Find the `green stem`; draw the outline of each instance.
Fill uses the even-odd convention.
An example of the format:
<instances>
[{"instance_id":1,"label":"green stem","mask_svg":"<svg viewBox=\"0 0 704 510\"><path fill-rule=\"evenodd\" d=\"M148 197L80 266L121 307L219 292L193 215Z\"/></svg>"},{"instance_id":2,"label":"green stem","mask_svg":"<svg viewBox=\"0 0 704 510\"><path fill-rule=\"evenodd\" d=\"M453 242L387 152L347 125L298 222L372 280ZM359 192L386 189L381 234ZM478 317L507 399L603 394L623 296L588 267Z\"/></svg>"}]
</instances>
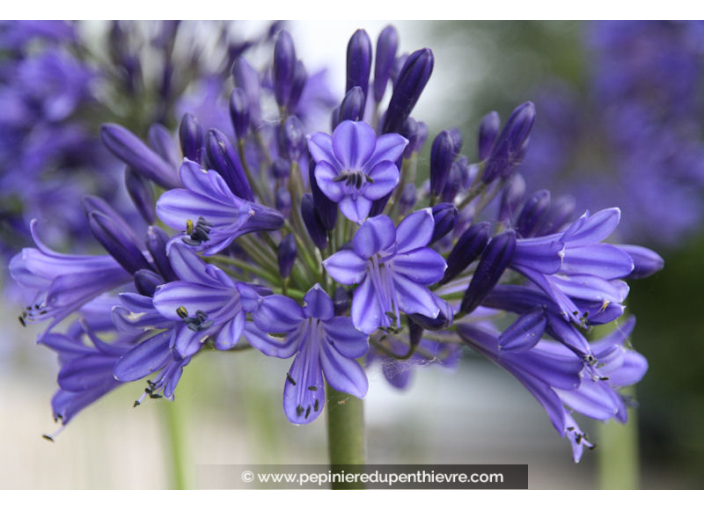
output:
<instances>
[{"instance_id":1,"label":"green stem","mask_svg":"<svg viewBox=\"0 0 704 510\"><path fill-rule=\"evenodd\" d=\"M636 408L629 408L628 413L628 422L623 424L612 421L598 425L598 488L612 490L629 490L638 489L640 476L639 465L638 430L637 413ZM634 395L633 388L629 388L626 393L632 396Z\"/></svg>"},{"instance_id":2,"label":"green stem","mask_svg":"<svg viewBox=\"0 0 704 510\"><path fill-rule=\"evenodd\" d=\"M252 265L240 260L218 255L215 255L204 258L207 262L217 262L240 268L258 276L274 284L280 284L281 282L279 275L272 274L258 267Z\"/></svg>"},{"instance_id":3,"label":"green stem","mask_svg":"<svg viewBox=\"0 0 704 510\"><path fill-rule=\"evenodd\" d=\"M178 490L183 490L187 489L187 476L185 472L185 458L184 437L179 409L175 403L171 402L163 402L163 424L168 452L167 455L167 462L170 469L170 475L172 488Z\"/></svg>"},{"instance_id":4,"label":"green stem","mask_svg":"<svg viewBox=\"0 0 704 510\"><path fill-rule=\"evenodd\" d=\"M330 462L333 473L344 471L344 466L365 465L365 432L363 403L360 399L338 391L326 385L328 400L327 404L328 428L328 447ZM358 483L333 482L332 488L336 490L343 489L352 490L364 488L364 483Z\"/></svg>"}]
</instances>

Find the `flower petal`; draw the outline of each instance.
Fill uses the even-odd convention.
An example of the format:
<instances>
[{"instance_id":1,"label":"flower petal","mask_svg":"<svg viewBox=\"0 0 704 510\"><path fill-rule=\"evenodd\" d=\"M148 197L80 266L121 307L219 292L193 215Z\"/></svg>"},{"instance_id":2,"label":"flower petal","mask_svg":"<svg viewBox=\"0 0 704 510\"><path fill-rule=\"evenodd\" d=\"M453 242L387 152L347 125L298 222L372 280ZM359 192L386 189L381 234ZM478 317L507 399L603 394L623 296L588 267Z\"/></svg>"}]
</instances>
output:
<instances>
[{"instance_id":1,"label":"flower petal","mask_svg":"<svg viewBox=\"0 0 704 510\"><path fill-rule=\"evenodd\" d=\"M364 398L367 393L369 384L365 371L356 361L345 357L327 343L323 343L322 354L321 352L320 360L325 377L329 385L338 391L350 394L359 398ZM337 405L336 402L331 405Z\"/></svg>"},{"instance_id":2,"label":"flower petal","mask_svg":"<svg viewBox=\"0 0 704 510\"><path fill-rule=\"evenodd\" d=\"M253 314L253 318L256 325L261 331L268 333L285 333L293 330L306 318L302 308L292 299L288 297L280 295L272 295L264 298L261 302L259 306Z\"/></svg>"},{"instance_id":3,"label":"flower petal","mask_svg":"<svg viewBox=\"0 0 704 510\"><path fill-rule=\"evenodd\" d=\"M399 253L403 253L427 246L432 238L435 224L431 208L425 208L409 215L404 220L400 222L397 228L396 237Z\"/></svg>"},{"instance_id":4,"label":"flower petal","mask_svg":"<svg viewBox=\"0 0 704 510\"><path fill-rule=\"evenodd\" d=\"M289 358L295 354L299 347L301 336L297 331L290 332L285 338L275 337L268 334L258 329L255 324L251 322L246 322L244 329L244 335L250 344L265 355L280 358ZM300 326L299 329L304 326Z\"/></svg>"},{"instance_id":5,"label":"flower petal","mask_svg":"<svg viewBox=\"0 0 704 510\"><path fill-rule=\"evenodd\" d=\"M292 423L299 424L309 423L316 419L322 411L325 401L325 391L322 371L320 365L320 356L317 345L312 345L309 341L295 359L287 376L284 391L283 405L286 416Z\"/></svg>"},{"instance_id":6,"label":"flower petal","mask_svg":"<svg viewBox=\"0 0 704 510\"><path fill-rule=\"evenodd\" d=\"M370 278L365 278L354 292L351 310L351 316L355 327L367 334L374 332L380 325L383 312L373 285Z\"/></svg>"},{"instance_id":7,"label":"flower petal","mask_svg":"<svg viewBox=\"0 0 704 510\"><path fill-rule=\"evenodd\" d=\"M327 321L334 317L334 308L332 300L325 291L321 288L320 284L316 283L306 294L304 297L304 301L306 305L303 309L306 316Z\"/></svg>"},{"instance_id":8,"label":"flower petal","mask_svg":"<svg viewBox=\"0 0 704 510\"><path fill-rule=\"evenodd\" d=\"M389 217L381 215L368 219L358 230L353 239L353 247L355 252L361 259L367 259L374 255L391 247L396 240L396 229L392 221Z\"/></svg>"},{"instance_id":9,"label":"flower petal","mask_svg":"<svg viewBox=\"0 0 704 510\"><path fill-rule=\"evenodd\" d=\"M431 248L422 248L409 253L403 253L397 254L393 261L393 268L395 272L400 274L412 281L419 284L429 285L439 281L443 276L447 265L444 258Z\"/></svg>"},{"instance_id":10,"label":"flower petal","mask_svg":"<svg viewBox=\"0 0 704 510\"><path fill-rule=\"evenodd\" d=\"M335 317L330 320L323 323L323 327L331 346L346 358L355 359L360 357L367 353L369 347L367 334L355 329L353 322L349 317Z\"/></svg>"},{"instance_id":11,"label":"flower petal","mask_svg":"<svg viewBox=\"0 0 704 510\"><path fill-rule=\"evenodd\" d=\"M435 318L439 315L440 309L437 304L432 293L426 287L416 284L404 276L399 274L394 274L393 279L400 310L407 314L413 314L417 313L428 317Z\"/></svg>"},{"instance_id":12,"label":"flower petal","mask_svg":"<svg viewBox=\"0 0 704 510\"><path fill-rule=\"evenodd\" d=\"M380 136L376 141L376 145L373 153L366 164L366 169L373 169L380 161L389 161L395 164L402 155L405 148L409 142L403 137L395 133L390 133Z\"/></svg>"},{"instance_id":13,"label":"flower petal","mask_svg":"<svg viewBox=\"0 0 704 510\"><path fill-rule=\"evenodd\" d=\"M344 285L349 285L356 284L362 281L366 275L367 262L359 257L353 250L341 250L322 262L322 265L334 280Z\"/></svg>"},{"instance_id":14,"label":"flower petal","mask_svg":"<svg viewBox=\"0 0 704 510\"><path fill-rule=\"evenodd\" d=\"M328 198L334 202L339 202L345 196L344 189L346 182L335 182L335 178L340 174L327 161L321 161L316 164L314 172L316 181L320 189L325 195Z\"/></svg>"},{"instance_id":15,"label":"flower petal","mask_svg":"<svg viewBox=\"0 0 704 510\"><path fill-rule=\"evenodd\" d=\"M351 221L358 223L363 221L368 217L371 210L372 202L368 199L361 195L355 197L350 195L343 197L339 204L340 210L345 217Z\"/></svg>"},{"instance_id":16,"label":"flower petal","mask_svg":"<svg viewBox=\"0 0 704 510\"><path fill-rule=\"evenodd\" d=\"M366 184L362 190L362 194L367 198L371 200L378 200L390 193L398 184L400 177L399 171L395 163L388 161L381 161L366 175L374 181Z\"/></svg>"},{"instance_id":17,"label":"flower petal","mask_svg":"<svg viewBox=\"0 0 704 510\"><path fill-rule=\"evenodd\" d=\"M136 381L162 368L172 357L169 347L171 336L171 331L166 331L155 335L133 348L122 356L115 365L113 371L115 378L123 382Z\"/></svg>"},{"instance_id":18,"label":"flower petal","mask_svg":"<svg viewBox=\"0 0 704 510\"><path fill-rule=\"evenodd\" d=\"M314 160L319 163L324 161L332 165L338 161L333 150L333 140L331 136L321 132L317 132L308 138L308 145L309 151Z\"/></svg>"},{"instance_id":19,"label":"flower petal","mask_svg":"<svg viewBox=\"0 0 704 510\"><path fill-rule=\"evenodd\" d=\"M344 121L338 125L333 133L332 140L333 151L336 157L342 165L342 170L361 170L366 162L369 160L373 153L376 145L376 135L373 129L367 124L363 122Z\"/></svg>"}]
</instances>

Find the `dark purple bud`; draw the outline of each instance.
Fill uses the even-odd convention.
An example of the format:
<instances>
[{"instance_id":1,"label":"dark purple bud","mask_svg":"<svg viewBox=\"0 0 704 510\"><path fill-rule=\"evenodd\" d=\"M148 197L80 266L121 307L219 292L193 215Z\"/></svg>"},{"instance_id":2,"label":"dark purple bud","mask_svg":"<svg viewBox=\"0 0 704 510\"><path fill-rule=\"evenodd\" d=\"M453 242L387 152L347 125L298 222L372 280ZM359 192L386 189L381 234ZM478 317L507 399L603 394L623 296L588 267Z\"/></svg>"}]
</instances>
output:
<instances>
[{"instance_id":1,"label":"dark purple bud","mask_svg":"<svg viewBox=\"0 0 704 510\"><path fill-rule=\"evenodd\" d=\"M540 190L527 200L516 222L516 228L517 232L520 236L525 238L534 235L546 217L550 207L550 192L547 190Z\"/></svg>"},{"instance_id":2,"label":"dark purple bud","mask_svg":"<svg viewBox=\"0 0 704 510\"><path fill-rule=\"evenodd\" d=\"M409 53L404 53L395 58L390 77L392 82L393 87L396 87L397 81L404 66L409 57Z\"/></svg>"},{"instance_id":3,"label":"dark purple bud","mask_svg":"<svg viewBox=\"0 0 704 510\"><path fill-rule=\"evenodd\" d=\"M463 139L461 131L457 127L449 129L449 132L452 138L455 150L455 156L457 156L461 151L463 144Z\"/></svg>"},{"instance_id":4,"label":"dark purple bud","mask_svg":"<svg viewBox=\"0 0 704 510\"><path fill-rule=\"evenodd\" d=\"M339 122L340 111L340 107L338 106L333 109L331 116L331 131L334 131L337 126L338 126Z\"/></svg>"},{"instance_id":5,"label":"dark purple bud","mask_svg":"<svg viewBox=\"0 0 704 510\"><path fill-rule=\"evenodd\" d=\"M506 351L517 352L523 352L528 350L535 346L542 337L547 325L547 319L544 310L541 308L526 314L522 315L499 336L499 349Z\"/></svg>"},{"instance_id":6,"label":"dark purple bud","mask_svg":"<svg viewBox=\"0 0 704 510\"><path fill-rule=\"evenodd\" d=\"M441 203L436 205L432 208L432 212L435 224L433 234L429 245L437 241L454 229L455 223L457 218L458 212L457 208L452 203Z\"/></svg>"},{"instance_id":7,"label":"dark purple bud","mask_svg":"<svg viewBox=\"0 0 704 510\"><path fill-rule=\"evenodd\" d=\"M419 121L417 125L417 138L414 150L414 152L420 152L422 149L429 135L428 127L425 122Z\"/></svg>"},{"instance_id":8,"label":"dark purple bud","mask_svg":"<svg viewBox=\"0 0 704 510\"><path fill-rule=\"evenodd\" d=\"M468 189L473 183L476 177L476 173L477 169L475 165L474 169L466 156L461 156L453 163L457 166L460 176L460 181L461 189Z\"/></svg>"},{"instance_id":9,"label":"dark purple bud","mask_svg":"<svg viewBox=\"0 0 704 510\"><path fill-rule=\"evenodd\" d=\"M90 229L96 239L106 250L124 269L130 273L134 273L141 269L150 269L151 267L149 263L140 250L138 241L131 229L125 229L109 216L100 212L94 211L88 215Z\"/></svg>"},{"instance_id":10,"label":"dark purple bud","mask_svg":"<svg viewBox=\"0 0 704 510\"><path fill-rule=\"evenodd\" d=\"M248 221L245 232L273 231L281 228L285 221L283 215L278 211L269 207L254 203L250 203L253 212Z\"/></svg>"},{"instance_id":11,"label":"dark purple bud","mask_svg":"<svg viewBox=\"0 0 704 510\"><path fill-rule=\"evenodd\" d=\"M560 232L565 225L571 220L576 207L576 203L573 197L569 196L562 196L552 202L550 209L536 234L538 236L542 236L549 235Z\"/></svg>"},{"instance_id":12,"label":"dark purple bud","mask_svg":"<svg viewBox=\"0 0 704 510\"><path fill-rule=\"evenodd\" d=\"M231 120L233 125L236 136L239 139L243 139L246 135L249 125L249 104L247 96L244 90L238 87L234 89L230 97L229 107Z\"/></svg>"},{"instance_id":13,"label":"dark purple bud","mask_svg":"<svg viewBox=\"0 0 704 510\"><path fill-rule=\"evenodd\" d=\"M326 230L330 231L334 229L336 224L338 211L338 205L327 197L320 189L314 174L315 166L315 161L311 158L309 161L309 180L315 207L317 214Z\"/></svg>"},{"instance_id":14,"label":"dark purple bud","mask_svg":"<svg viewBox=\"0 0 704 510\"><path fill-rule=\"evenodd\" d=\"M155 198L152 183L141 174L127 167L125 171L125 182L126 188L131 199L140 214L147 224L152 224L156 221L155 202Z\"/></svg>"},{"instance_id":15,"label":"dark purple bud","mask_svg":"<svg viewBox=\"0 0 704 510\"><path fill-rule=\"evenodd\" d=\"M457 163L453 163L449 173L447 181L441 195L441 200L444 202L453 202L461 187L462 183L462 176L459 165Z\"/></svg>"},{"instance_id":16,"label":"dark purple bud","mask_svg":"<svg viewBox=\"0 0 704 510\"><path fill-rule=\"evenodd\" d=\"M99 197L90 195L87 195L82 198L82 203L85 213L89 219L91 212L98 212L107 216L124 231L132 231L132 227L126 222L118 212L109 205L106 201ZM136 242L140 250L144 249L144 244L138 241Z\"/></svg>"},{"instance_id":17,"label":"dark purple bud","mask_svg":"<svg viewBox=\"0 0 704 510\"><path fill-rule=\"evenodd\" d=\"M328 243L326 230L320 219L316 213L313 197L309 192L303 195L301 202L301 215L310 237L314 244L322 251L326 249Z\"/></svg>"},{"instance_id":18,"label":"dark purple bud","mask_svg":"<svg viewBox=\"0 0 704 510\"><path fill-rule=\"evenodd\" d=\"M289 232L281 241L278 248L277 258L278 258L279 271L282 278L288 278L290 275L297 256L297 245L295 236Z\"/></svg>"},{"instance_id":19,"label":"dark purple bud","mask_svg":"<svg viewBox=\"0 0 704 510\"><path fill-rule=\"evenodd\" d=\"M381 101L385 92L393 68L399 40L398 33L394 26L389 25L383 29L378 38L376 48L376 57L374 71L374 98L377 103Z\"/></svg>"},{"instance_id":20,"label":"dark purple bud","mask_svg":"<svg viewBox=\"0 0 704 510\"><path fill-rule=\"evenodd\" d=\"M222 133L215 129L210 129L207 134L206 141L206 150L208 162L208 166L219 173L223 178L233 193L237 196L249 201L253 201L254 197L249 183L244 172L239 156L230 143L227 137Z\"/></svg>"},{"instance_id":21,"label":"dark purple bud","mask_svg":"<svg viewBox=\"0 0 704 510\"><path fill-rule=\"evenodd\" d=\"M516 235L514 231L508 230L492 238L482 255L473 277L461 303L461 312L467 314L473 311L482 301L498 282L513 256L516 248Z\"/></svg>"},{"instance_id":22,"label":"dark purple bud","mask_svg":"<svg viewBox=\"0 0 704 510\"><path fill-rule=\"evenodd\" d=\"M271 168L272 174L274 178L282 180L288 178L290 174L290 163L286 160L278 157L273 160Z\"/></svg>"},{"instance_id":23,"label":"dark purple bud","mask_svg":"<svg viewBox=\"0 0 704 510\"><path fill-rule=\"evenodd\" d=\"M436 302L439 306L440 312L436 318L426 316L419 314L411 314L410 317L415 324L423 329L434 331L445 329L452 324L454 317L453 307L443 300L437 298ZM417 331L409 328L411 337L418 335ZM414 342L412 338L410 342Z\"/></svg>"},{"instance_id":24,"label":"dark purple bud","mask_svg":"<svg viewBox=\"0 0 704 510\"><path fill-rule=\"evenodd\" d=\"M260 80L257 72L243 57L239 57L235 62L233 66L233 75L236 87L240 88L244 90L248 99L248 105L250 125L256 130L260 127L262 121L261 116L260 93Z\"/></svg>"},{"instance_id":25,"label":"dark purple bud","mask_svg":"<svg viewBox=\"0 0 704 510\"><path fill-rule=\"evenodd\" d=\"M183 156L194 162L201 163L203 152L203 142L204 138L202 128L196 117L187 112L182 118L179 128L179 137L181 149Z\"/></svg>"},{"instance_id":26,"label":"dark purple bud","mask_svg":"<svg viewBox=\"0 0 704 510\"><path fill-rule=\"evenodd\" d=\"M338 119L338 124L346 120L357 121L361 120L364 115L365 95L360 86L356 86L348 91L340 106Z\"/></svg>"},{"instance_id":27,"label":"dark purple bud","mask_svg":"<svg viewBox=\"0 0 704 510\"><path fill-rule=\"evenodd\" d=\"M416 146L418 138L418 123L410 116L404 123L401 133L402 136L408 140L408 143L404 150L403 157L406 159L410 158L413 153L416 152Z\"/></svg>"},{"instance_id":28,"label":"dark purple bud","mask_svg":"<svg viewBox=\"0 0 704 510\"><path fill-rule=\"evenodd\" d=\"M141 295L152 297L155 292L157 287L166 283L164 279L161 276L150 270L142 269L134 273L134 282L137 290Z\"/></svg>"},{"instance_id":29,"label":"dark purple bud","mask_svg":"<svg viewBox=\"0 0 704 510\"><path fill-rule=\"evenodd\" d=\"M664 265L664 260L655 252L645 247L633 245L616 245L616 247L627 253L632 259L634 263L634 270L625 278L630 279L638 279L648 277L663 269Z\"/></svg>"},{"instance_id":30,"label":"dark purple bud","mask_svg":"<svg viewBox=\"0 0 704 510\"><path fill-rule=\"evenodd\" d=\"M447 267L441 283L446 283L452 280L459 275L473 262L481 255L487 245L490 235L490 223L486 222L471 225L460 237L447 259Z\"/></svg>"},{"instance_id":31,"label":"dark purple bud","mask_svg":"<svg viewBox=\"0 0 704 510\"><path fill-rule=\"evenodd\" d=\"M499 216L499 221L511 224L524 198L526 189L526 184L524 178L519 174L515 174L505 186L502 193Z\"/></svg>"},{"instance_id":32,"label":"dark purple bud","mask_svg":"<svg viewBox=\"0 0 704 510\"><path fill-rule=\"evenodd\" d=\"M369 217L373 217L378 215L382 213L386 207L391 197L393 192L391 192L380 199L373 202L370 212Z\"/></svg>"},{"instance_id":33,"label":"dark purple bud","mask_svg":"<svg viewBox=\"0 0 704 510\"><path fill-rule=\"evenodd\" d=\"M288 105L288 111L294 112L296 109L306 85L308 78L308 74L304 64L300 60L296 62L292 87Z\"/></svg>"},{"instance_id":34,"label":"dark purple bud","mask_svg":"<svg viewBox=\"0 0 704 510\"><path fill-rule=\"evenodd\" d=\"M345 287L340 286L334 291L332 299L334 307L335 315L340 316L345 314L349 308L350 304L350 297L349 293Z\"/></svg>"},{"instance_id":35,"label":"dark purple bud","mask_svg":"<svg viewBox=\"0 0 704 510\"><path fill-rule=\"evenodd\" d=\"M432 51L426 48L415 52L408 57L398 77L385 117L382 131L383 133L400 132L405 121L408 117L416 104L433 71L434 59Z\"/></svg>"},{"instance_id":36,"label":"dark purple bud","mask_svg":"<svg viewBox=\"0 0 704 510\"><path fill-rule=\"evenodd\" d=\"M411 211L417 200L417 189L414 183L406 183L401 193L399 200L399 212L401 216L405 216Z\"/></svg>"},{"instance_id":37,"label":"dark purple bud","mask_svg":"<svg viewBox=\"0 0 704 510\"><path fill-rule=\"evenodd\" d=\"M530 135L536 116L535 106L531 101L520 106L514 111L499 135L489 155L483 175L483 181L488 184L499 177L506 178L510 176L515 168L520 162L527 146L524 145Z\"/></svg>"},{"instance_id":38,"label":"dark purple bud","mask_svg":"<svg viewBox=\"0 0 704 510\"><path fill-rule=\"evenodd\" d=\"M479 127L478 146L478 155L480 162L488 158L494 145L500 129L500 116L496 111L492 111L483 118Z\"/></svg>"},{"instance_id":39,"label":"dark purple bud","mask_svg":"<svg viewBox=\"0 0 704 510\"><path fill-rule=\"evenodd\" d=\"M102 124L101 129L101 139L110 152L132 168L165 189L181 187L181 183L175 168L145 144L136 136L124 127L116 124Z\"/></svg>"},{"instance_id":40,"label":"dark purple bud","mask_svg":"<svg viewBox=\"0 0 704 510\"><path fill-rule=\"evenodd\" d=\"M171 132L164 126L160 124L153 124L148 131L148 141L151 148L163 159L171 166L176 168L180 166L181 160L178 153L178 148Z\"/></svg>"},{"instance_id":41,"label":"dark purple bud","mask_svg":"<svg viewBox=\"0 0 704 510\"><path fill-rule=\"evenodd\" d=\"M288 158L291 162L296 162L302 157L306 142L305 135L305 131L302 123L297 116L291 115L286 120L281 132L283 140L283 145L286 151Z\"/></svg>"},{"instance_id":42,"label":"dark purple bud","mask_svg":"<svg viewBox=\"0 0 704 510\"><path fill-rule=\"evenodd\" d=\"M409 331L409 342L411 347L418 345L422 339L424 328L418 324L411 319L411 317L407 317L407 324Z\"/></svg>"},{"instance_id":43,"label":"dark purple bud","mask_svg":"<svg viewBox=\"0 0 704 510\"><path fill-rule=\"evenodd\" d=\"M150 226L147 231L146 242L146 246L154 262L154 265L166 282L175 281L179 279L173 270L169 259L167 255L167 246L170 240L169 236L160 228L156 226Z\"/></svg>"},{"instance_id":44,"label":"dark purple bud","mask_svg":"<svg viewBox=\"0 0 704 510\"><path fill-rule=\"evenodd\" d=\"M349 92L353 87L358 86L361 88L365 98L368 96L368 91L372 62L372 43L366 31L359 28L352 36L349 41L347 48L347 69L346 92Z\"/></svg>"},{"instance_id":45,"label":"dark purple bud","mask_svg":"<svg viewBox=\"0 0 704 510\"><path fill-rule=\"evenodd\" d=\"M288 217L291 211L292 205L292 199L290 194L288 190L284 187L278 187L276 191L276 198L275 196L276 204L276 209L280 211L285 217Z\"/></svg>"},{"instance_id":46,"label":"dark purple bud","mask_svg":"<svg viewBox=\"0 0 704 510\"><path fill-rule=\"evenodd\" d=\"M450 132L446 130L441 132L435 139L432 146L430 165L430 193L436 196L440 196L446 183L455 155L455 146Z\"/></svg>"},{"instance_id":47,"label":"dark purple bud","mask_svg":"<svg viewBox=\"0 0 704 510\"><path fill-rule=\"evenodd\" d=\"M273 73L273 82L276 101L279 107L283 108L288 105L291 94L295 73L295 69L297 60L293 40L289 33L285 30L281 30L277 37L274 50Z\"/></svg>"}]
</instances>

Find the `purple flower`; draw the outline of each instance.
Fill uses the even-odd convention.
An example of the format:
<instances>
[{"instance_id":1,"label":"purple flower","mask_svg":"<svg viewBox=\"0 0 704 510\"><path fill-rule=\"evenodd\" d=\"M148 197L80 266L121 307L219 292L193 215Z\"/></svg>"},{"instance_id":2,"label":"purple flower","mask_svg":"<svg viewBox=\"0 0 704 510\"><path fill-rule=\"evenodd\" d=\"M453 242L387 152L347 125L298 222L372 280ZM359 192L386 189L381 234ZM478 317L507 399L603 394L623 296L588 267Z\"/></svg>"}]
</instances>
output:
<instances>
[{"instance_id":1,"label":"purple flower","mask_svg":"<svg viewBox=\"0 0 704 510\"><path fill-rule=\"evenodd\" d=\"M355 327L369 334L379 328L400 327L400 313L420 314L434 319L441 312L435 297L426 287L442 279L446 266L445 260L435 251L426 247L432 238L434 227L433 212L428 208L409 215L396 228L388 216L379 216L368 219L354 236L351 250L343 250L323 261L323 265L334 280L345 285L359 284L354 293L351 314Z\"/></svg>"},{"instance_id":2,"label":"purple flower","mask_svg":"<svg viewBox=\"0 0 704 510\"><path fill-rule=\"evenodd\" d=\"M361 122L344 121L337 126L332 136L319 132L309 137L308 146L311 154L316 163L315 178L322 192L331 200L338 203L343 214L352 221L361 222L368 216L373 202L385 196L395 188L399 181L399 170L396 164L408 142L398 134L387 134L377 138L375 132L368 124Z\"/></svg>"},{"instance_id":3,"label":"purple flower","mask_svg":"<svg viewBox=\"0 0 704 510\"><path fill-rule=\"evenodd\" d=\"M569 439L573 447L573 459L578 463L584 446L593 447L588 441L583 443L585 437L565 406L577 412L594 419L605 420L613 418L621 422L627 421L627 399L618 393L619 388L637 383L647 371L647 362L643 356L624 347L625 341L632 331L635 321L632 317L626 324L601 340L592 344L592 349L602 363L599 369L600 377L596 377L584 368L582 361L563 345L545 340L538 342L531 350L517 353L502 351L499 345L499 333L468 324L460 324L457 329L461 338L475 350L507 370L525 386L545 409L553 425L560 435Z\"/></svg>"},{"instance_id":4,"label":"purple flower","mask_svg":"<svg viewBox=\"0 0 704 510\"><path fill-rule=\"evenodd\" d=\"M37 290L37 295L33 304L24 311L20 319L23 324L26 320L39 321L53 319L48 331L56 324L88 302L102 294L129 282L132 276L126 271L110 255L66 255L55 252L43 244L37 236L35 219L30 225L32 236L38 248L25 248L10 261L9 271L14 280L24 287Z\"/></svg>"},{"instance_id":5,"label":"purple flower","mask_svg":"<svg viewBox=\"0 0 704 510\"><path fill-rule=\"evenodd\" d=\"M157 214L164 223L177 230L185 230L185 234L182 238L185 243L204 251L204 255L212 255L228 247L237 237L254 231L279 229L285 220L279 211L241 199L233 193L219 174L213 170L205 170L192 161L185 160L181 167L180 176L186 189L176 189L165 192L157 203Z\"/></svg>"},{"instance_id":6,"label":"purple flower","mask_svg":"<svg viewBox=\"0 0 704 510\"><path fill-rule=\"evenodd\" d=\"M355 329L349 317L335 317L333 302L317 283L304 297L305 306L301 307L289 297L275 295L259 298L252 315L254 323L247 323L245 335L251 344L266 355L282 358L296 357L287 375L284 391L284 411L289 420L296 424L310 423L321 413L325 402L324 377L328 384L336 390L361 398L367 394L368 382L365 372L355 359L364 355L368 349L368 336ZM278 336L271 335L285 335L283 340Z\"/></svg>"},{"instance_id":7,"label":"purple flower","mask_svg":"<svg viewBox=\"0 0 704 510\"><path fill-rule=\"evenodd\" d=\"M205 341L212 338L217 349L222 350L231 349L238 341L244 328L245 316L240 300L239 286L220 269L207 263L185 245L178 243L171 245L169 256L174 271L181 280L168 283L158 288L153 299L153 306L165 318L176 323L169 345L184 359L198 352Z\"/></svg>"}]
</instances>

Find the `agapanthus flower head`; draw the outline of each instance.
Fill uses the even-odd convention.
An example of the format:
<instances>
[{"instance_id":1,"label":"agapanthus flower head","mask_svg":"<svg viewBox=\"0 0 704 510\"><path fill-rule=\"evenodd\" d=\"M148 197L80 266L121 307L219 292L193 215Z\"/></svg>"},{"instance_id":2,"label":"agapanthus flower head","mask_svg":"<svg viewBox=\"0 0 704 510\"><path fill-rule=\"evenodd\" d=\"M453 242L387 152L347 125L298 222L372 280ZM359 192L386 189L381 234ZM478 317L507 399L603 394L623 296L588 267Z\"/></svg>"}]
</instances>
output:
<instances>
[{"instance_id":1,"label":"agapanthus flower head","mask_svg":"<svg viewBox=\"0 0 704 510\"><path fill-rule=\"evenodd\" d=\"M309 424L321 414L328 398L326 387L363 399L369 386L366 370L356 360L370 352L368 361L383 357L385 377L399 389L409 382L410 368L437 360L451 367L466 344L513 374L546 409L555 428L572 442L575 461L590 445L571 412L597 419L626 420L625 401L618 388L638 382L648 368L644 358L624 346L633 324L630 320L599 342L589 342L586 328L615 321L624 314L629 278L645 277L663 268L662 258L644 247L606 243L620 222L620 209L612 208L574 218L575 202L543 190L525 196L529 185L519 172L535 118L535 106L529 102L518 107L501 130L497 113L486 115L479 130L479 162L461 153L468 144L457 128L442 131L433 142L430 159L418 157L428 135L428 125L409 116L433 71L434 57L428 48L397 57L398 33L386 27L377 45L374 85L370 85L372 41L362 29L351 38L347 53L348 80L343 101L327 101L318 73L310 73L297 57L291 35L278 29L272 60L260 73L242 56L247 41L227 45L236 88L224 91L220 74L209 75L214 115L182 115L177 137L160 123L150 122L146 144L124 127L107 123L102 128L103 143L127 165L125 183L135 211L149 224L145 238L105 200L91 196L83 200L89 231L109 255L74 256L54 253L35 239L38 249L27 248L9 264L15 280L39 293L20 321L52 319L40 340L59 353L63 364L53 411L65 421L118 385L151 376L141 397L172 399L183 370L207 348L234 352L252 347L267 356L295 359L284 377L283 413L293 424ZM170 99L178 80L166 58L159 95ZM161 25L155 46L165 50L173 45L179 24ZM333 126L331 135L311 126L312 112L324 106ZM116 57L126 59L123 25L113 26ZM63 334L55 333L54 326L75 313L79 319ZM381 102L389 79L394 90L385 113ZM429 175L425 183L416 182L416 175ZM166 231L153 224L158 217Z\"/></svg>"}]
</instances>

